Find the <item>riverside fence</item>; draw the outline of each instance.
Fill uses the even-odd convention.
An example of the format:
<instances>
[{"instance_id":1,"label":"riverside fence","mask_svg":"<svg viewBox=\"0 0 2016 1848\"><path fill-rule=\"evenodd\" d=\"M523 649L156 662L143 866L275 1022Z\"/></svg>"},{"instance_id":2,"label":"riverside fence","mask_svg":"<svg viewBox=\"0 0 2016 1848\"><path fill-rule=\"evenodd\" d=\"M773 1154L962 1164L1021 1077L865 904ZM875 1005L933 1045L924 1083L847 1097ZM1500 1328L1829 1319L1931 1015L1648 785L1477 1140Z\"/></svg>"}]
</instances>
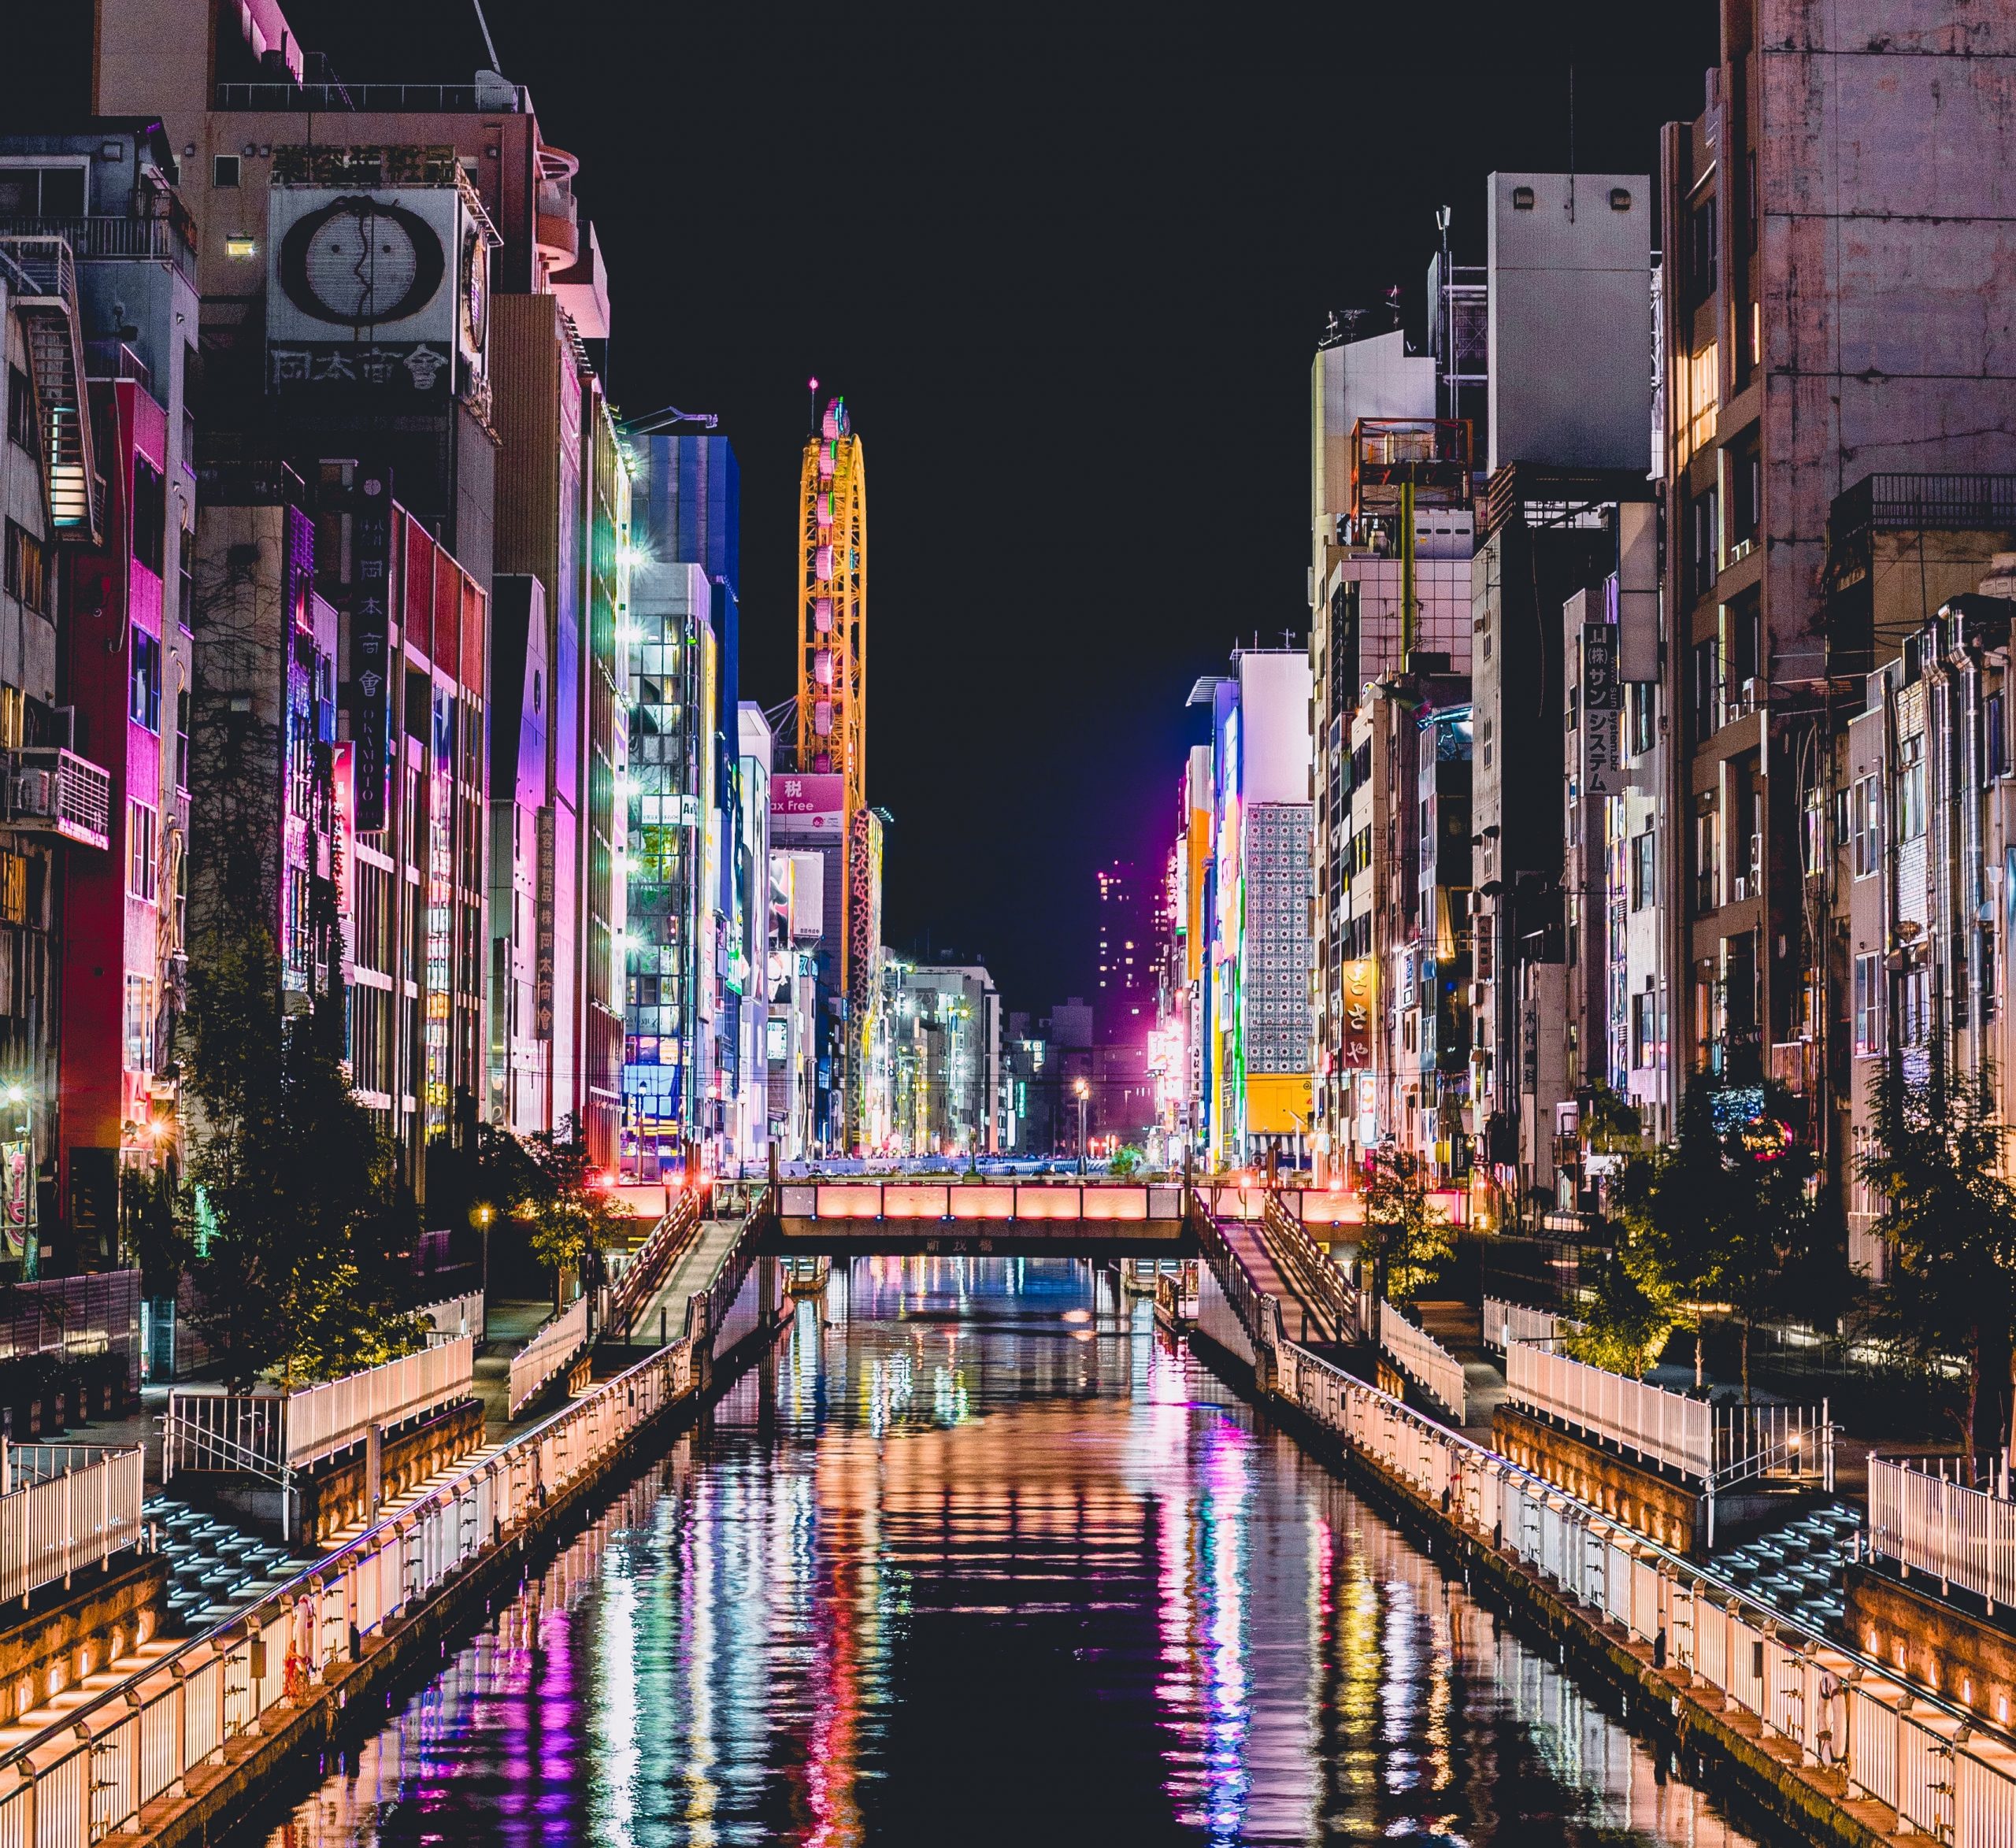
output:
<instances>
[{"instance_id":1,"label":"riverside fence","mask_svg":"<svg viewBox=\"0 0 2016 1848\"><path fill-rule=\"evenodd\" d=\"M1931 1472L1924 1465L1870 1457L1868 1466L1869 1540L1871 1554L1939 1580L1942 1593L1955 1585L1984 1598L1992 1616L1997 1606L2016 1606L2016 1501Z\"/></svg>"},{"instance_id":2,"label":"riverside fence","mask_svg":"<svg viewBox=\"0 0 2016 1848\"><path fill-rule=\"evenodd\" d=\"M472 1395L474 1339L465 1335L340 1379L287 1392L232 1394L220 1389L178 1387L171 1391L164 1423L163 1480L172 1480L177 1470L251 1470L276 1477L313 1463L364 1440L371 1429L395 1427Z\"/></svg>"},{"instance_id":3,"label":"riverside fence","mask_svg":"<svg viewBox=\"0 0 2016 1848\"><path fill-rule=\"evenodd\" d=\"M1458 1424L1466 1421L1466 1378L1462 1365L1425 1331L1404 1319L1398 1309L1388 1301L1382 1302L1380 1324L1380 1346L1388 1357L1425 1392L1442 1404Z\"/></svg>"},{"instance_id":4,"label":"riverside fence","mask_svg":"<svg viewBox=\"0 0 2016 1848\"><path fill-rule=\"evenodd\" d=\"M510 1365L507 1409L513 1418L549 1381L569 1368L587 1344L589 1328L589 1298L584 1294L563 1311L543 1324L522 1349L513 1357Z\"/></svg>"},{"instance_id":5,"label":"riverside fence","mask_svg":"<svg viewBox=\"0 0 2016 1848\"><path fill-rule=\"evenodd\" d=\"M41 1586L69 1580L72 1573L138 1544L142 1537L144 1451L140 1448L109 1450L96 1446L0 1444L0 1602L24 1599Z\"/></svg>"},{"instance_id":6,"label":"riverside fence","mask_svg":"<svg viewBox=\"0 0 2016 1848\"><path fill-rule=\"evenodd\" d=\"M1869 1798L1894 1813L1899 1831L1915 1830L1957 1848L2010 1848L2016 1841L2016 1746L1981 1728L1977 1719L1796 1620L1750 1603L1731 1582L1629 1531L1597 1510L1286 1339L1278 1299L1261 1291L1221 1237L1206 1237L1203 1247L1216 1280L1262 1360L1256 1371L1274 1392L1400 1483L1425 1505L1443 1509L1478 1542L1523 1562L1599 1623L1612 1624L1687 1673L1694 1685L1747 1715L1799 1766L1842 1773L1850 1798Z\"/></svg>"},{"instance_id":7,"label":"riverside fence","mask_svg":"<svg viewBox=\"0 0 2016 1848\"><path fill-rule=\"evenodd\" d=\"M239 1615L209 1630L0 1752L0 1842L82 1845L138 1827L141 1808L173 1791L202 1766L220 1763L232 1741L269 1726L271 1717L306 1703L335 1669L361 1657L365 1642L488 1550L506 1545L547 1502L596 1466L637 1428L694 1387L695 1344L706 1329L704 1298L689 1304L684 1336L598 1387L402 1512L384 1520Z\"/></svg>"}]
</instances>

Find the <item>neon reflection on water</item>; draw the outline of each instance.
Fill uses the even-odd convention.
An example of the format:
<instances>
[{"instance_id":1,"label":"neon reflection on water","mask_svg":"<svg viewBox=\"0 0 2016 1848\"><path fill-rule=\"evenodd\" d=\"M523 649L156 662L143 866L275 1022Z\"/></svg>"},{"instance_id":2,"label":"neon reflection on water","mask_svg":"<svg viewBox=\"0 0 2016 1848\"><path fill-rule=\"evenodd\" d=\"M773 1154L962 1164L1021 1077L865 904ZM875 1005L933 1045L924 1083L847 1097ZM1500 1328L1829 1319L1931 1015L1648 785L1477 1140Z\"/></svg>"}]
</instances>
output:
<instances>
[{"instance_id":1,"label":"neon reflection on water","mask_svg":"<svg viewBox=\"0 0 2016 1848\"><path fill-rule=\"evenodd\" d=\"M1404 1839L1466 1845L1581 1842L1601 1829L1633 1841L1725 1848L1745 1839L1549 1662L1533 1654L1347 1491L1153 1331L1147 1312L1070 1265L883 1259L837 1268L825 1298L802 1302L768 1373L736 1387L708 1428L680 1440L291 1818L280 1835L293 1848L390 1843L613 1844L617 1848L1005 1841L1216 1843Z\"/></svg>"}]
</instances>

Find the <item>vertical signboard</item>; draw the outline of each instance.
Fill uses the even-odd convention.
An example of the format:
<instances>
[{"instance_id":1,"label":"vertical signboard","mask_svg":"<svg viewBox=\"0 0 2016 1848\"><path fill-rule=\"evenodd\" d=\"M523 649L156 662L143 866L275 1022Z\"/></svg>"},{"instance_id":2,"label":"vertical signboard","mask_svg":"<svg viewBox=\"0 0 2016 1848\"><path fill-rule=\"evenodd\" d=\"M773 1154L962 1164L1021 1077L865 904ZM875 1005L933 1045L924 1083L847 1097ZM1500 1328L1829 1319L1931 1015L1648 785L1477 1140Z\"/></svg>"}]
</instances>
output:
<instances>
[{"instance_id":1,"label":"vertical signboard","mask_svg":"<svg viewBox=\"0 0 2016 1848\"><path fill-rule=\"evenodd\" d=\"M1370 959L1347 960L1343 966L1343 1038L1341 1050L1342 1066L1347 1071L1369 1071L1373 1061L1372 1031L1374 998L1374 965Z\"/></svg>"},{"instance_id":2,"label":"vertical signboard","mask_svg":"<svg viewBox=\"0 0 2016 1848\"><path fill-rule=\"evenodd\" d=\"M537 818L537 861L536 878L536 956L535 991L536 1037L543 1041L552 1040L554 1017L556 889L555 813L549 805L539 809Z\"/></svg>"},{"instance_id":3,"label":"vertical signboard","mask_svg":"<svg viewBox=\"0 0 2016 1848\"><path fill-rule=\"evenodd\" d=\"M389 468L378 463L360 465L355 477L352 527L353 575L350 609L354 791L354 828L360 834L380 832L386 824L390 665L389 614L391 548L391 480Z\"/></svg>"},{"instance_id":4,"label":"vertical signboard","mask_svg":"<svg viewBox=\"0 0 2016 1848\"><path fill-rule=\"evenodd\" d=\"M36 1193L32 1139L25 1136L0 1143L0 1161L4 1161L4 1206L0 1206L0 1231L4 1232L6 1254L17 1260L24 1254L29 1235L36 1228Z\"/></svg>"},{"instance_id":5,"label":"vertical signboard","mask_svg":"<svg viewBox=\"0 0 2016 1848\"><path fill-rule=\"evenodd\" d=\"M1618 674L1618 628L1608 622L1584 623L1581 641L1583 730L1584 741L1581 792L1588 795L1612 795L1621 793L1622 783L1618 765L1620 715L1623 702L1623 687Z\"/></svg>"}]
</instances>

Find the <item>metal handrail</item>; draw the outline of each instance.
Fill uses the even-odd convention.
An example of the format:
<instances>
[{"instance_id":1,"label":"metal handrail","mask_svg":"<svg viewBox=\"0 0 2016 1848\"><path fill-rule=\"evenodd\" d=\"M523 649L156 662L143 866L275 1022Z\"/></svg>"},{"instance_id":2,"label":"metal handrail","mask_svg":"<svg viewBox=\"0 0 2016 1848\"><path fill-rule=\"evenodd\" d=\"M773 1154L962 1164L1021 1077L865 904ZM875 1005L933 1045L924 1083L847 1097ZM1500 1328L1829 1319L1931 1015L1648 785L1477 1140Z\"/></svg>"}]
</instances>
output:
<instances>
[{"instance_id":1,"label":"metal handrail","mask_svg":"<svg viewBox=\"0 0 2016 1848\"><path fill-rule=\"evenodd\" d=\"M1302 1291L1306 1307L1312 1296L1316 1305L1332 1321L1334 1339L1344 1342L1358 1339L1362 1328L1360 1294L1345 1280L1329 1259L1317 1249L1300 1220L1290 1213L1278 1197L1271 1194L1265 1204L1260 1224L1262 1240L1273 1257L1290 1273Z\"/></svg>"}]
</instances>

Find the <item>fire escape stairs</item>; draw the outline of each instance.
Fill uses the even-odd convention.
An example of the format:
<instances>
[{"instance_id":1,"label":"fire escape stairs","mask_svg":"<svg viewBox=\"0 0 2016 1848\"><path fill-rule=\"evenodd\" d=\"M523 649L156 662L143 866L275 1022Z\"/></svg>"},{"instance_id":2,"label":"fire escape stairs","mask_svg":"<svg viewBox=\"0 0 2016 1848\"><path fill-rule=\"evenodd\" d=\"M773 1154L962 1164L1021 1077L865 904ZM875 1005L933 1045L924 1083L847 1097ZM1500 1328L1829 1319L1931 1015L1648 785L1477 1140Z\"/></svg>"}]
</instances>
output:
<instances>
[{"instance_id":1,"label":"fire escape stairs","mask_svg":"<svg viewBox=\"0 0 2016 1848\"><path fill-rule=\"evenodd\" d=\"M102 542L103 483L95 469L81 325L72 252L66 240L53 235L0 238L0 252L22 283L16 304L23 320L33 380L39 432L43 449L49 516L54 536L98 545Z\"/></svg>"}]
</instances>

